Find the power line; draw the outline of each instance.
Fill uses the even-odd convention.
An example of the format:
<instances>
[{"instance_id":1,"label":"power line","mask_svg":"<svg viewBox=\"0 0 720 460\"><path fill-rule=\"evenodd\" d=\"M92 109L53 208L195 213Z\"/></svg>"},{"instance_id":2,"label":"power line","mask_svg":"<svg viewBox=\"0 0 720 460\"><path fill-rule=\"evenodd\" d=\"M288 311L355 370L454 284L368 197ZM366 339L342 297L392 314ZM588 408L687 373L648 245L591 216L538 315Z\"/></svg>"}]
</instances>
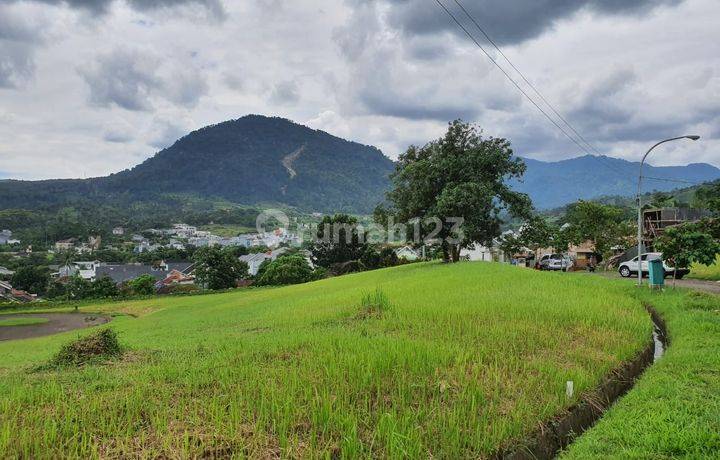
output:
<instances>
[{"instance_id":1,"label":"power line","mask_svg":"<svg viewBox=\"0 0 720 460\"><path fill-rule=\"evenodd\" d=\"M453 0L463 12L472 22L488 41L519 75L522 79L535 93L551 110L571 131L591 149L597 154L601 155L599 151L576 130L567 120L543 95L529 80L513 63L509 58L489 35L480 25L472 15L466 9L459 0Z\"/></svg>"},{"instance_id":2,"label":"power line","mask_svg":"<svg viewBox=\"0 0 720 460\"><path fill-rule=\"evenodd\" d=\"M535 100L530 97L527 93L509 74L485 49L478 41L446 6L439 0L434 0L447 14L505 76L525 97L529 101L556 127L569 139L583 151L587 154L596 159L599 163L608 168L615 174L625 175L626 174L618 169L603 162L601 154L581 135L572 126L542 95L537 88L533 85L529 81L509 59L462 5L456 0L454 0L476 26L512 67L521 77L538 95L553 112L584 142L596 153L601 156L592 155L588 148L578 142L574 137L570 135L544 110L539 105Z\"/></svg>"},{"instance_id":3,"label":"power line","mask_svg":"<svg viewBox=\"0 0 720 460\"><path fill-rule=\"evenodd\" d=\"M622 176L628 176L632 173L624 171L605 161L606 157L599 152L597 148L584 137L578 131L544 96L539 90L510 59L463 5L460 0L453 0L454 2L511 67L553 113L588 147L597 155L592 155L585 146L580 144L577 139L570 135L533 99L485 49L478 41L446 6L439 0L435 1L505 76L545 117L576 145L605 167ZM672 179L643 176L643 178L650 180L681 183L695 185L700 183L676 179Z\"/></svg>"},{"instance_id":4,"label":"power line","mask_svg":"<svg viewBox=\"0 0 720 460\"><path fill-rule=\"evenodd\" d=\"M509 58L496 43L478 22L463 5L459 0L453 0L455 3L472 22L488 41L517 73L522 79L557 117L586 145L599 156L593 156L604 166L616 174L625 175L627 174L609 163L605 162L603 156L594 145L578 132L575 128L544 96L538 89Z\"/></svg>"},{"instance_id":5,"label":"power line","mask_svg":"<svg viewBox=\"0 0 720 460\"><path fill-rule=\"evenodd\" d=\"M436 2L450 17L477 46L493 63L505 76L523 95L534 106L556 127L569 139L581 149L588 154L591 154L586 147L581 144L564 129L544 110L540 106L536 101L531 98L528 94L508 73L488 52L447 7L439 0L435 0Z\"/></svg>"}]
</instances>

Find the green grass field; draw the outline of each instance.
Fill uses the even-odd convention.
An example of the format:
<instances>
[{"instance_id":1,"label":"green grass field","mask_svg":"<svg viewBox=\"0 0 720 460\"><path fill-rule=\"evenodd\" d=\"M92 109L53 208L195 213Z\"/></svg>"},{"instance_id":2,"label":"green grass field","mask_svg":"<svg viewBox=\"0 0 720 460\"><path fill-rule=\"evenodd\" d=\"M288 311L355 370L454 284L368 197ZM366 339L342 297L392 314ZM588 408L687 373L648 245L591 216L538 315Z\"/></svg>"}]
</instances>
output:
<instances>
[{"instance_id":1,"label":"green grass field","mask_svg":"<svg viewBox=\"0 0 720 460\"><path fill-rule=\"evenodd\" d=\"M37 371L65 343L92 330L13 342L0 342L0 452L9 457L251 457L351 457L482 458L531 433L538 425L571 404L622 361L630 358L648 343L652 325L641 304L628 293L628 286L598 277L539 272L495 264L467 263L458 265L418 264L352 275L292 287L244 290L215 295L152 299L84 307L83 311L126 312L138 317L118 316L111 324L128 350L122 359L88 367ZM390 307L369 313L360 309L363 295L381 288ZM565 390L567 380L575 381L576 397L567 400Z\"/></svg>"},{"instance_id":2,"label":"green grass field","mask_svg":"<svg viewBox=\"0 0 720 460\"><path fill-rule=\"evenodd\" d=\"M720 257L718 257L716 263L710 266L707 266L699 264L695 264L691 267L691 271L687 278L715 281L720 281Z\"/></svg>"},{"instance_id":3,"label":"green grass field","mask_svg":"<svg viewBox=\"0 0 720 460\"><path fill-rule=\"evenodd\" d=\"M599 459L651 458L656 459L683 458L693 459L720 458L720 297L714 295L667 290L661 294L642 290L639 295L643 301L654 306L665 319L669 333L670 345L663 358L646 371L633 389L604 415L598 424L578 439L562 458Z\"/></svg>"},{"instance_id":4,"label":"green grass field","mask_svg":"<svg viewBox=\"0 0 720 460\"><path fill-rule=\"evenodd\" d=\"M3 319L0 315L0 327L23 326L30 326L42 324L49 322L49 320L45 318L21 318ZM0 358L0 364L2 361Z\"/></svg>"}]
</instances>

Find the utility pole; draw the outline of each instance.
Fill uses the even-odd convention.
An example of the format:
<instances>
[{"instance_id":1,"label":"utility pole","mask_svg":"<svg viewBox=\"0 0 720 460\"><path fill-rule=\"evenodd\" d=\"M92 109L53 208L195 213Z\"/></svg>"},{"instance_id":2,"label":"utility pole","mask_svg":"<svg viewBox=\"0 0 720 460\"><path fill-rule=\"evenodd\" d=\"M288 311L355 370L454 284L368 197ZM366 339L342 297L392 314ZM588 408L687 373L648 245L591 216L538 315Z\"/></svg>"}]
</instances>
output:
<instances>
[{"instance_id":1,"label":"utility pole","mask_svg":"<svg viewBox=\"0 0 720 460\"><path fill-rule=\"evenodd\" d=\"M640 168L638 180L637 199L637 205L638 209L637 222L638 229L637 230L637 248L638 252L637 257L638 268L637 272L638 280L638 286L642 286L642 265L641 256L643 252L643 225L642 212L641 191L643 166L648 155L657 147L662 144L673 141L684 139L689 139L695 141L699 140L701 136L693 135L687 135L668 139L661 141L652 146L644 155L640 164Z\"/></svg>"}]
</instances>

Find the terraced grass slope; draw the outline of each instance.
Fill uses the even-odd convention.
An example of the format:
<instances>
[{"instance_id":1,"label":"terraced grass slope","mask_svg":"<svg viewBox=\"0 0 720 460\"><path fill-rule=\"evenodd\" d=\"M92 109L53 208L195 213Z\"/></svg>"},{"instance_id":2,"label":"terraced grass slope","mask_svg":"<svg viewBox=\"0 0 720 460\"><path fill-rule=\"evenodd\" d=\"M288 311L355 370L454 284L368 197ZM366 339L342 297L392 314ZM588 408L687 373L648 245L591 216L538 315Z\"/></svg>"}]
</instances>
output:
<instances>
[{"instance_id":1,"label":"terraced grass slope","mask_svg":"<svg viewBox=\"0 0 720 460\"><path fill-rule=\"evenodd\" d=\"M155 299L87 307L87 311L125 311L139 317L117 317L111 324L129 350L121 360L102 365L31 372L78 333L0 344L0 453L23 457L92 456L185 457L190 456L289 457L360 456L465 458L486 456L527 434L567 406L623 360L629 359L648 342L652 326L640 303L630 297L624 287L596 277L543 273L495 264L469 263L456 265L420 264L364 273L285 288L247 290L217 295ZM380 287L391 303L388 309L368 315L360 310L361 297ZM567 380L575 381L576 398L565 398Z\"/></svg>"}]
</instances>

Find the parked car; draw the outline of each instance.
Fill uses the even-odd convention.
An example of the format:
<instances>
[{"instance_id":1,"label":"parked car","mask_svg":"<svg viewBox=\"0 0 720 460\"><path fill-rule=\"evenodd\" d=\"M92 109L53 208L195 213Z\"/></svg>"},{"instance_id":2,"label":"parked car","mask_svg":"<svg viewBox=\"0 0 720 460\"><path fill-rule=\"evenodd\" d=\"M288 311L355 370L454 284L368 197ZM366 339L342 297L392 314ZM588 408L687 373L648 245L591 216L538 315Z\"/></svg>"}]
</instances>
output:
<instances>
[{"instance_id":1,"label":"parked car","mask_svg":"<svg viewBox=\"0 0 720 460\"><path fill-rule=\"evenodd\" d=\"M561 254L546 254L541 257L539 262L539 266L540 270L563 271L567 271L573 267L574 263L572 259L569 256Z\"/></svg>"},{"instance_id":2,"label":"parked car","mask_svg":"<svg viewBox=\"0 0 720 460\"><path fill-rule=\"evenodd\" d=\"M638 256L628 261L621 263L618 268L618 271L622 277L626 277L637 276L638 270ZM656 253L642 253L640 263L643 276L647 275L649 272L649 261L654 260L662 259L662 253ZM691 271L686 268L677 268L669 266L663 259L663 266L666 277L673 277L673 273L675 272L675 279L681 279Z\"/></svg>"}]
</instances>

